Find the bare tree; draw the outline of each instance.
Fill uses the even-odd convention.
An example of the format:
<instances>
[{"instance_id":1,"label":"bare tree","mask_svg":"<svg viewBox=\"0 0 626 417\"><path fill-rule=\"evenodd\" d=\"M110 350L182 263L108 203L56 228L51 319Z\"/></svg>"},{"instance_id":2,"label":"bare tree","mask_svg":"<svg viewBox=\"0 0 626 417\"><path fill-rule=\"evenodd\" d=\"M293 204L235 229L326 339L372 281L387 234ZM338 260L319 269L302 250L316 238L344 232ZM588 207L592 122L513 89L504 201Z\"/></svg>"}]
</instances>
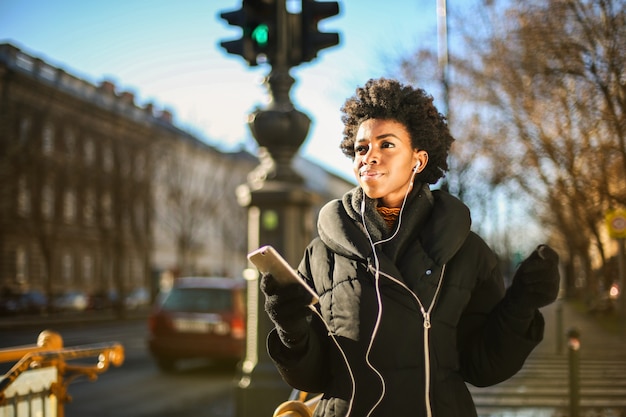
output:
<instances>
[{"instance_id":1,"label":"bare tree","mask_svg":"<svg viewBox=\"0 0 626 417\"><path fill-rule=\"evenodd\" d=\"M212 147L194 140L165 144L166 152L161 151L162 156L159 161L155 194L155 208L158 225L169 237L176 247L177 257L177 268L181 274L198 273L197 259L211 250L220 250L229 245L229 240L242 237L242 227L236 227L237 233L229 233L233 221L235 226L242 226L241 213L232 209L237 207L235 197L235 187L243 182L243 178L239 178L231 160ZM214 259L221 257L217 254L212 254ZM245 218L243 234L245 238Z\"/></svg>"},{"instance_id":2,"label":"bare tree","mask_svg":"<svg viewBox=\"0 0 626 417\"><path fill-rule=\"evenodd\" d=\"M462 126L465 141L470 141L474 150L480 149L482 173L488 175L489 184L509 187L519 197L528 200L536 218L565 253L569 282L573 285L573 271L582 269L590 290L594 289L592 255L596 254L606 263L606 249L602 231L604 215L608 209L626 204L626 160L624 132L626 128L626 81L623 70L626 66L626 6L622 1L604 0L532 0L521 3L486 1L472 12L472 20L464 16L462 25L450 25L458 31L456 39L462 41L451 61L454 75L451 87L455 115L454 126Z\"/></svg>"}]
</instances>

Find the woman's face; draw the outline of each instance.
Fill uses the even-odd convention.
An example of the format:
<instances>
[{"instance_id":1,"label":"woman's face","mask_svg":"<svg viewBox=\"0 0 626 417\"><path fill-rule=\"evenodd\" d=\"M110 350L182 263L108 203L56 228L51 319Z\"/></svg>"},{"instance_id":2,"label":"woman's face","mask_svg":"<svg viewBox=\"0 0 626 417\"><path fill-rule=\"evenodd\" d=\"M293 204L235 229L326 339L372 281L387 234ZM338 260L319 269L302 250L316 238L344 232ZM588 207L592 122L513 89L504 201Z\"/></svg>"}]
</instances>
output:
<instances>
[{"instance_id":1,"label":"woman's face","mask_svg":"<svg viewBox=\"0 0 626 417\"><path fill-rule=\"evenodd\" d=\"M414 168L419 161L420 166L417 172L423 170L429 157L426 152L413 149L409 135L404 125L394 120L378 119L368 119L360 125L355 138L355 154L353 169L358 182L368 197L381 200L382 206L389 207L400 207L411 183Z\"/></svg>"}]
</instances>

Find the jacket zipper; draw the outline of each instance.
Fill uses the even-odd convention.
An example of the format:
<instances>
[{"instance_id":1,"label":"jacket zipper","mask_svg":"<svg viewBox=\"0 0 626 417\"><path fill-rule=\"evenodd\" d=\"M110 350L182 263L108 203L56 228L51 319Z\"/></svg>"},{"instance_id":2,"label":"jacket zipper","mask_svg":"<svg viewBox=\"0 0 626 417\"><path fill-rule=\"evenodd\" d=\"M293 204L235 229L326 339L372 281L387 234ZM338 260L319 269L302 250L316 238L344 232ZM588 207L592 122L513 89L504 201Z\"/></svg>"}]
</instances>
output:
<instances>
[{"instance_id":1,"label":"jacket zipper","mask_svg":"<svg viewBox=\"0 0 626 417\"><path fill-rule=\"evenodd\" d=\"M424 340L424 353L425 375L425 400L427 417L432 417L432 407L430 397L430 382L431 378L430 365L430 349L429 336L431 325L430 316L440 292L446 267L445 263L442 268L436 290L432 300L427 310L425 309L423 304L417 295L401 281L381 271L378 272L404 288L413 296L420 306L420 310L423 316Z\"/></svg>"}]
</instances>

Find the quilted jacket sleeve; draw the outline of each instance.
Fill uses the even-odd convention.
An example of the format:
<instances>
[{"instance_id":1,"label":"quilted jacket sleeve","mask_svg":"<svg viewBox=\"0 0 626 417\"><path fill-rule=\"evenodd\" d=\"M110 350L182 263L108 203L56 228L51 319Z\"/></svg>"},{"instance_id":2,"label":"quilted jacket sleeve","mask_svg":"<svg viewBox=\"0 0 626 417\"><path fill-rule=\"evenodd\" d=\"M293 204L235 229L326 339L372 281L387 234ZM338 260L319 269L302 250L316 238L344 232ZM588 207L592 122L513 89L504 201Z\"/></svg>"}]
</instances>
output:
<instances>
[{"instance_id":1,"label":"quilted jacket sleeve","mask_svg":"<svg viewBox=\"0 0 626 417\"><path fill-rule=\"evenodd\" d=\"M509 315L501 303L505 292L503 279L494 254L478 236L473 235L472 252L478 250L483 254L468 254L474 259L482 259L481 264L477 265L478 279L468 304L459 322L458 331L460 371L466 381L476 386L490 386L501 382L513 376L520 370L529 354L542 340L545 326L543 317L538 309L532 318L524 321Z\"/></svg>"},{"instance_id":2,"label":"quilted jacket sleeve","mask_svg":"<svg viewBox=\"0 0 626 417\"><path fill-rule=\"evenodd\" d=\"M322 392L327 385L330 376L329 371L329 367L324 365L327 363L326 358L325 341L319 338L316 331L312 330L307 347L304 351L295 353L288 350L281 342L275 329L273 329L268 336L267 343L268 352L282 377L291 387L307 392L313 393ZM319 321L315 316L311 327L317 327Z\"/></svg>"},{"instance_id":3,"label":"quilted jacket sleeve","mask_svg":"<svg viewBox=\"0 0 626 417\"><path fill-rule=\"evenodd\" d=\"M285 381L294 388L311 393L321 392L326 388L331 376L328 355L328 340L326 327L318 315L313 313L308 343L305 349L295 352L290 350L282 344L275 329L270 332L267 341L267 347L269 355ZM301 274L311 283L310 254L312 250L309 246L298 269Z\"/></svg>"}]
</instances>

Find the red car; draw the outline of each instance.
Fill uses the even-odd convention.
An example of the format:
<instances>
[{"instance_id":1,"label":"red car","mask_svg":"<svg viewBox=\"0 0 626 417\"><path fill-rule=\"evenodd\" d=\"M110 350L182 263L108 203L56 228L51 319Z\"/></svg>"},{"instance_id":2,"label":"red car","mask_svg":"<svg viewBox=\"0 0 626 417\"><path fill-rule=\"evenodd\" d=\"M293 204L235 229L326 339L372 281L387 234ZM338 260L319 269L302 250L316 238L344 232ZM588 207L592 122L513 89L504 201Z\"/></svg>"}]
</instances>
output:
<instances>
[{"instance_id":1,"label":"red car","mask_svg":"<svg viewBox=\"0 0 626 417\"><path fill-rule=\"evenodd\" d=\"M171 290L163 296L158 298L149 319L149 336L148 345L151 353L160 369L167 371L175 370L177 360L193 358L204 358L216 360L231 360L235 362L243 358L245 349L246 285L245 280L219 277L187 277L177 279Z\"/></svg>"}]
</instances>

